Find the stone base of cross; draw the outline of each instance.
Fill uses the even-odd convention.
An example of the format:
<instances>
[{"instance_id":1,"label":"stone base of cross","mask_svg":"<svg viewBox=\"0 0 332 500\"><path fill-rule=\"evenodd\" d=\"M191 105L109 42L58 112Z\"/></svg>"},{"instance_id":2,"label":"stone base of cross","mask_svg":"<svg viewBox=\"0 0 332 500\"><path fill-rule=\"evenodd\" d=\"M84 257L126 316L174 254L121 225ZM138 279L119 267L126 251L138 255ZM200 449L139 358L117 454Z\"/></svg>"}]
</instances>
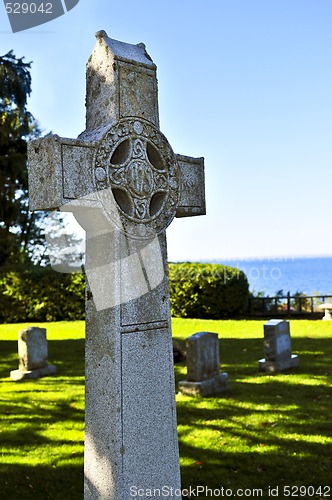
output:
<instances>
[{"instance_id":1,"label":"stone base of cross","mask_svg":"<svg viewBox=\"0 0 332 500\"><path fill-rule=\"evenodd\" d=\"M139 490L147 492L164 488L165 498L181 498L175 400L166 240L165 230L174 218L205 214L204 171L203 159L175 154L159 127L156 68L143 44L133 45L111 40L104 31L97 33L97 44L87 64L86 129L76 140L52 136L31 142L28 147L30 209L35 210L53 210L58 208L72 212L87 233L86 266L87 285L86 298L86 372L85 449L85 499L125 500Z\"/></svg>"}]
</instances>

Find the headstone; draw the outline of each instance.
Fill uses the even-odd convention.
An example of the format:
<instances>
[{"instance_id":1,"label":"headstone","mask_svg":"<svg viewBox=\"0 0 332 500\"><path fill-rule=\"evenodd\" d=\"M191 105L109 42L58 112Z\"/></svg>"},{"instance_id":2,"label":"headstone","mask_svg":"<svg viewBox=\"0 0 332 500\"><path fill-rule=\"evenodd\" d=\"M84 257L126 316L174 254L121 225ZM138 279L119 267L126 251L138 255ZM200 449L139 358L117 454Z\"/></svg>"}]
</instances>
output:
<instances>
[{"instance_id":1,"label":"headstone","mask_svg":"<svg viewBox=\"0 0 332 500\"><path fill-rule=\"evenodd\" d=\"M19 331L18 336L19 369L10 372L10 378L14 381L19 381L27 379L34 379L45 376L56 374L56 366L48 364L48 349L46 335L46 328L30 327Z\"/></svg>"},{"instance_id":2,"label":"headstone","mask_svg":"<svg viewBox=\"0 0 332 500\"><path fill-rule=\"evenodd\" d=\"M291 351L291 347L290 326L289 321L273 319L264 324L264 354L265 358L259 360L259 370L269 372L278 372L290 368L297 367L299 361L297 355L293 355Z\"/></svg>"},{"instance_id":3,"label":"headstone","mask_svg":"<svg viewBox=\"0 0 332 500\"><path fill-rule=\"evenodd\" d=\"M332 321L331 311L332 309L332 304L330 303L324 303L320 305L319 304L319 309L324 309L324 313L325 313L322 319L322 320L327 321Z\"/></svg>"},{"instance_id":4,"label":"headstone","mask_svg":"<svg viewBox=\"0 0 332 500\"><path fill-rule=\"evenodd\" d=\"M179 390L184 394L195 396L214 396L219 394L228 389L228 374L220 372L219 340L217 334L208 332L199 332L189 337L186 342L187 352L187 380L179 381Z\"/></svg>"},{"instance_id":5,"label":"headstone","mask_svg":"<svg viewBox=\"0 0 332 500\"><path fill-rule=\"evenodd\" d=\"M166 228L174 218L204 214L205 206L203 158L194 158L174 154L167 140L159 130L156 67L142 44L132 45L113 40L103 31L97 33L97 44L87 65L86 130L75 140L53 136L29 143L29 184L31 209L72 211L87 233L86 260L85 269L87 280L86 303L86 371L85 450L85 499L124 500L138 493L135 488L146 491L167 487L165 498L181 498L175 400L173 354L171 332L166 242Z\"/></svg>"}]
</instances>

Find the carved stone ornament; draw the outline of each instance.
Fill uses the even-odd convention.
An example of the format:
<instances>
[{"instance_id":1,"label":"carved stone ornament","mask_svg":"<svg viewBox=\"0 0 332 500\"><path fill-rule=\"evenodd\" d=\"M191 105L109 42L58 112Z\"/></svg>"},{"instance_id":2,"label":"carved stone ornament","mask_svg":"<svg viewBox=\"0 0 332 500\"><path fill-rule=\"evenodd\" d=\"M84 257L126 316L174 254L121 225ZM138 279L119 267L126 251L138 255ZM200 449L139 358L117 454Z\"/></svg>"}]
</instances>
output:
<instances>
[{"instance_id":1,"label":"carved stone ornament","mask_svg":"<svg viewBox=\"0 0 332 500\"><path fill-rule=\"evenodd\" d=\"M179 197L179 174L177 161L174 152L163 134L149 122L136 118L129 118L120 121L109 129L101 141L96 153L96 158L94 168L94 181L98 196L108 217L124 231L129 236L136 238L152 238L166 229L174 218Z\"/></svg>"}]
</instances>

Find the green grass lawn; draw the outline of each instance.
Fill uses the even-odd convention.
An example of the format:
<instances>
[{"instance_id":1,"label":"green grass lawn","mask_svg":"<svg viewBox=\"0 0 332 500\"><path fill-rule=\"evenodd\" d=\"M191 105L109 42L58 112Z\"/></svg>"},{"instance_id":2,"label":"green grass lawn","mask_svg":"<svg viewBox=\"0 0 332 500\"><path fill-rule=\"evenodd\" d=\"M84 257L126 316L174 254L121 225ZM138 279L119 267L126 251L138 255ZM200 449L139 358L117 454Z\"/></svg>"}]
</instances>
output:
<instances>
[{"instance_id":1,"label":"green grass lawn","mask_svg":"<svg viewBox=\"0 0 332 500\"><path fill-rule=\"evenodd\" d=\"M229 373L229 391L220 397L195 399L177 394L178 427L183 488L206 486L212 489L225 488L222 498L232 491L242 490L242 496L269 498L268 489L279 487L278 498L287 498L281 493L284 486L315 486L314 490L292 490L300 498L332 498L332 489L318 490L319 486L331 486L332 472L332 429L331 420L332 398L331 384L332 344L332 323L320 321L291 320L292 350L300 356L300 366L296 369L276 375L266 375L257 371L258 359L263 357L263 321L210 321L173 319L173 335L175 344L184 350L186 337L198 331L210 331L219 333L222 369ZM0 325L0 498L7 500L29 499L76 500L83 498L84 364L84 322L60 323L46 325L49 344L49 362L57 365L57 377L49 377L30 382L16 383L9 381L9 371L18 368L17 351L17 331L26 325ZM186 377L185 362L175 367L176 382ZM205 499L218 497L204 493L195 498Z\"/></svg>"}]
</instances>

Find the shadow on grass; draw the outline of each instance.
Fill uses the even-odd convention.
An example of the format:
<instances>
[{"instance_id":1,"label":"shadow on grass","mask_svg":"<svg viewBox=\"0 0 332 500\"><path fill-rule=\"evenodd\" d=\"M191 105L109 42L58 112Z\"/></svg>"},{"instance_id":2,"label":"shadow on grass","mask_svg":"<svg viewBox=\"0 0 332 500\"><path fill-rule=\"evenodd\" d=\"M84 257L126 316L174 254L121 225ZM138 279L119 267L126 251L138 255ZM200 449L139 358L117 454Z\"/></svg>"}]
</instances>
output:
<instances>
[{"instance_id":1,"label":"shadow on grass","mask_svg":"<svg viewBox=\"0 0 332 500\"><path fill-rule=\"evenodd\" d=\"M55 365L57 369L57 376L63 376L73 377L84 376L84 339L66 340L48 340L48 362ZM14 370L18 368L18 345L17 341L1 341L1 353L0 378L8 378L11 370Z\"/></svg>"},{"instance_id":2,"label":"shadow on grass","mask_svg":"<svg viewBox=\"0 0 332 500\"><path fill-rule=\"evenodd\" d=\"M82 435L84 416L84 411L76 408L72 401L57 401L53 403L45 400L33 391L32 396L16 397L13 402L0 401L1 418L0 472L1 498L9 500L32 499L36 500L49 499L83 499L83 439L73 438L73 429L80 429L75 435ZM47 465L39 463L47 461Z\"/></svg>"},{"instance_id":3,"label":"shadow on grass","mask_svg":"<svg viewBox=\"0 0 332 500\"><path fill-rule=\"evenodd\" d=\"M331 428L332 394L330 381L332 352L331 339L318 339L303 337L292 340L293 353L299 354L300 364L299 368L272 375L258 372L258 359L263 357L263 339L221 339L220 346L222 371L227 371L229 375L229 390L219 397L202 399L179 398L177 403L180 455L184 464L181 469L183 486L200 485L216 488L223 486L231 488L264 488L264 498L268 497L268 488L280 484L321 486L330 484L332 467L331 446ZM184 363L175 367L177 382L185 377ZM203 493L199 498L206 498Z\"/></svg>"},{"instance_id":4,"label":"shadow on grass","mask_svg":"<svg viewBox=\"0 0 332 500\"><path fill-rule=\"evenodd\" d=\"M84 340L48 340L49 363L56 365L57 376L41 378L37 380L15 383L9 380L10 371L18 368L17 341L1 341L0 388L0 471L1 498L8 500L32 499L37 500L49 499L62 500L67 499L76 500L83 499L83 446L82 431L84 423L83 399L84 395ZM26 456L26 464L21 464Z\"/></svg>"},{"instance_id":5,"label":"shadow on grass","mask_svg":"<svg viewBox=\"0 0 332 500\"><path fill-rule=\"evenodd\" d=\"M62 500L83 500L83 465L67 465L59 466L55 468L43 466L30 466L18 465L14 464L0 465L0 472L1 497L6 500L39 500L43 499Z\"/></svg>"},{"instance_id":6,"label":"shadow on grass","mask_svg":"<svg viewBox=\"0 0 332 500\"><path fill-rule=\"evenodd\" d=\"M317 489L322 486L329 486L331 478L328 459L323 460L322 463L318 463L312 469L312 457L300 456L300 453L289 455L285 455L282 450L276 452L264 453L257 451L242 453L221 450L217 452L212 450L197 452L196 448L185 445L180 443L180 456L190 456L193 460L191 465L181 467L181 474L182 488L187 490L191 487L204 486L211 489L230 488L233 492L234 497L237 489L248 489L253 490L258 488L265 492L261 495L255 495L264 498L269 498L268 491L271 487L296 486L313 486ZM200 500L209 500L218 496L199 494ZM318 459L321 449L317 445L311 449ZM302 498L323 498L323 496L307 496L301 495ZM287 498L281 495L276 498ZM329 488L329 492L328 497L332 494ZM247 493L247 497L252 496Z\"/></svg>"},{"instance_id":7,"label":"shadow on grass","mask_svg":"<svg viewBox=\"0 0 332 500\"><path fill-rule=\"evenodd\" d=\"M330 339L314 339L302 337L292 340L293 352L299 354L300 364L298 369L273 376L258 372L258 361L263 355L263 339L221 339L220 344L222 370L229 372L230 390L221 397L202 399L183 398L177 404L182 481L183 487L203 485L213 488L263 488L266 493L268 488L283 484L298 485L324 485L330 482L332 467L329 436L331 432L330 416L332 399L331 389L326 380L331 371L332 346ZM67 401L65 390L72 385L83 385L84 367L84 340L49 340L49 361L57 366L58 375L43 382L29 383L30 389L24 384L15 384L16 392L12 399L3 402L1 430L2 462L0 466L0 480L2 497L7 500L32 499L83 499L83 454L75 449L70 452L70 441L59 430L52 442L42 433L48 426L59 424L59 429L83 422L83 409L76 408L75 392ZM17 368L17 341L3 341L0 375L9 386L9 371ZM41 450L53 445L55 458L48 461L49 465L36 464L32 466L15 463L15 456L28 456L31 450ZM53 408L50 401L38 403L38 399L46 391L58 398ZM185 363L175 366L176 381L185 378ZM175 345L185 351L184 341L175 338ZM16 426L11 432L11 423ZM200 495L200 499L211 498ZM68 446L66 453L61 450Z\"/></svg>"},{"instance_id":8,"label":"shadow on grass","mask_svg":"<svg viewBox=\"0 0 332 500\"><path fill-rule=\"evenodd\" d=\"M310 417L310 424L303 423L283 425L279 435L274 422L276 412L280 419L296 419L297 412L283 412L277 409L273 412L264 412L264 419L259 423L238 424L247 414L252 417L253 410L240 412L237 406L224 408L221 401L219 409L213 410L205 409L203 413L199 410L192 409L188 420L188 409L180 403L178 407L178 425L190 426L190 436L180 429L179 436L180 457L188 463L181 467L182 484L184 488L197 485L203 485L212 488L228 487L233 488L263 488L267 492L269 486L286 485L313 485L318 486L330 484L332 462L330 452L331 444L320 442L308 442L304 437L324 434L329 435L331 427L327 419L324 426L320 423L316 416ZM212 444L195 446L196 434L203 431L214 435Z\"/></svg>"}]
</instances>

